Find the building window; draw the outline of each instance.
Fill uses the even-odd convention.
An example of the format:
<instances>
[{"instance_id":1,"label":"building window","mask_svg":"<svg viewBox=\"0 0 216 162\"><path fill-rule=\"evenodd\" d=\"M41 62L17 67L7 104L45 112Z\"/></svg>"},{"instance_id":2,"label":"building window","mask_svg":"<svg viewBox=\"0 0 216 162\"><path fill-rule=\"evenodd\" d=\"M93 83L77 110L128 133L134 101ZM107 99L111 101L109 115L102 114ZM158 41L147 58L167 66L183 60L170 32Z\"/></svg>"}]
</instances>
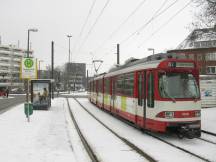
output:
<instances>
[{"instance_id":1,"label":"building window","mask_svg":"<svg viewBox=\"0 0 216 162\"><path fill-rule=\"evenodd\" d=\"M207 74L216 74L216 66L208 66L207 69Z\"/></svg>"},{"instance_id":2,"label":"building window","mask_svg":"<svg viewBox=\"0 0 216 162\"><path fill-rule=\"evenodd\" d=\"M213 53L206 53L205 58L208 62L209 61L216 60L216 52L211 52Z\"/></svg>"}]
</instances>

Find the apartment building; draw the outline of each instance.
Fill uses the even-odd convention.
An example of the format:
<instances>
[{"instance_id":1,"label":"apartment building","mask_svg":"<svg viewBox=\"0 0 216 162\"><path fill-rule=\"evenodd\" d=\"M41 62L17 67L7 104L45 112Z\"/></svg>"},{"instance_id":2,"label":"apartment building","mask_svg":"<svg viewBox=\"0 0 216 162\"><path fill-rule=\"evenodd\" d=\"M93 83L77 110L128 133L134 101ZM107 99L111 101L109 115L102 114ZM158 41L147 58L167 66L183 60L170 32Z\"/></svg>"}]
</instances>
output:
<instances>
[{"instance_id":1,"label":"apartment building","mask_svg":"<svg viewBox=\"0 0 216 162\"><path fill-rule=\"evenodd\" d=\"M8 87L9 89L18 88L23 88L23 81L19 79L20 69L20 64L22 57L25 57L27 53L27 51L23 49L19 48L16 47L11 45L7 46L3 45L0 45L0 88L2 89ZM31 56L33 52L31 50L30 52L30 56Z\"/></svg>"}]
</instances>

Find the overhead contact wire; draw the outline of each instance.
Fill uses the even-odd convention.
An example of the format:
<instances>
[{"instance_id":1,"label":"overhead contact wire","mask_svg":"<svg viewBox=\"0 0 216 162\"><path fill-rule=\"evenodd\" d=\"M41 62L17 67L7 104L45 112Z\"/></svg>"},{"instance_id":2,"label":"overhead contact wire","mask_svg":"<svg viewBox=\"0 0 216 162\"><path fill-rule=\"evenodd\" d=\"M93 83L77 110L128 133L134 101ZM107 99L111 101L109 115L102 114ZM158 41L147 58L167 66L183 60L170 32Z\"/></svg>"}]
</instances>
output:
<instances>
[{"instance_id":1,"label":"overhead contact wire","mask_svg":"<svg viewBox=\"0 0 216 162\"><path fill-rule=\"evenodd\" d=\"M126 24L131 17L141 8L146 1L147 0L143 0L142 2L141 0L141 4L140 2L136 7L123 21L115 30L111 33L105 41L104 40L102 44L101 42L101 45L95 50L93 51L98 51L96 50L100 48L109 40L120 30L122 26Z\"/></svg>"},{"instance_id":2,"label":"overhead contact wire","mask_svg":"<svg viewBox=\"0 0 216 162\"><path fill-rule=\"evenodd\" d=\"M78 52L79 50L80 52L80 50L84 45L91 33L95 27L99 20L103 14L110 1L111 0L107 0L104 6L100 12L100 13L96 19L94 23L91 27L86 36L83 42L79 48Z\"/></svg>"},{"instance_id":3,"label":"overhead contact wire","mask_svg":"<svg viewBox=\"0 0 216 162\"><path fill-rule=\"evenodd\" d=\"M78 42L75 44L74 45L72 50L72 54L74 52L75 48L76 47L79 41L80 40L82 35L83 35L83 32L86 26L90 16L96 3L96 0L94 0L92 3L87 16L83 25L79 34L78 38L76 42Z\"/></svg>"},{"instance_id":4,"label":"overhead contact wire","mask_svg":"<svg viewBox=\"0 0 216 162\"><path fill-rule=\"evenodd\" d=\"M127 41L128 40L137 33L140 32L148 26L153 20L157 18L165 12L171 7L179 1L180 0L175 0L173 3L166 7L166 8L156 15L151 17L148 21L134 32L131 34L126 38L119 43L121 44ZM157 10L156 12L158 12Z\"/></svg>"},{"instance_id":5,"label":"overhead contact wire","mask_svg":"<svg viewBox=\"0 0 216 162\"><path fill-rule=\"evenodd\" d=\"M189 6L192 1L190 0L188 3L179 10L171 17L164 23L154 32L149 36L151 37L149 37L142 43L138 46L140 48L142 45L143 44L150 39L157 33L162 29L171 21L179 14L188 6Z\"/></svg>"}]
</instances>

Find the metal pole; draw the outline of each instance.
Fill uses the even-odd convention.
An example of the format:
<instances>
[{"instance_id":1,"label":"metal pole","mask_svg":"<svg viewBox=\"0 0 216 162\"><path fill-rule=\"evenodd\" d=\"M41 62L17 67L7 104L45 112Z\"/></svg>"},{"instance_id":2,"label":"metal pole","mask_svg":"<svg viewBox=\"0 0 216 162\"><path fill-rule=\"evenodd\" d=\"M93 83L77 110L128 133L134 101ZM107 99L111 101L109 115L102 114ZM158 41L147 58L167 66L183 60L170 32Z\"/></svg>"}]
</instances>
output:
<instances>
[{"instance_id":1,"label":"metal pole","mask_svg":"<svg viewBox=\"0 0 216 162\"><path fill-rule=\"evenodd\" d=\"M71 56L70 51L70 40L71 36L68 36L69 40L69 62L68 60L69 64L71 59L70 56L71 58L70 54Z\"/></svg>"},{"instance_id":2,"label":"metal pole","mask_svg":"<svg viewBox=\"0 0 216 162\"><path fill-rule=\"evenodd\" d=\"M69 54L68 63L67 72L68 70L67 74L69 75L67 77L68 81L67 79L68 85L68 92L70 95L70 80L69 82L70 78L70 74L69 76L70 72L69 73L70 68L70 59L71 61L70 54L71 56L70 51L70 39L72 36L71 35L67 35L67 36L69 39Z\"/></svg>"},{"instance_id":3,"label":"metal pole","mask_svg":"<svg viewBox=\"0 0 216 162\"><path fill-rule=\"evenodd\" d=\"M88 69L87 71L87 75L86 86L86 90L88 90L88 77L89 79L88 73Z\"/></svg>"},{"instance_id":4,"label":"metal pole","mask_svg":"<svg viewBox=\"0 0 216 162\"><path fill-rule=\"evenodd\" d=\"M28 106L27 111L27 121L30 122L29 113L29 81L27 78L27 93L26 97L27 95L26 100ZM28 34L27 47L27 58L29 58L29 44L30 30L28 30Z\"/></svg>"},{"instance_id":5,"label":"metal pole","mask_svg":"<svg viewBox=\"0 0 216 162\"><path fill-rule=\"evenodd\" d=\"M51 46L52 50L51 48L51 72L52 70L51 74L51 78L54 79L54 42L53 40L51 44L52 48ZM54 99L54 90L53 81L51 85L52 85L52 99Z\"/></svg>"},{"instance_id":6,"label":"metal pole","mask_svg":"<svg viewBox=\"0 0 216 162\"><path fill-rule=\"evenodd\" d=\"M29 103L29 83L27 78L26 85L27 83L26 94L26 102ZM30 31L28 28L28 32L27 45L27 58L29 58L29 39L30 35Z\"/></svg>"},{"instance_id":7,"label":"metal pole","mask_svg":"<svg viewBox=\"0 0 216 162\"><path fill-rule=\"evenodd\" d=\"M28 104L27 113L27 118L28 122L30 122L30 118L29 115L30 117L29 112L29 101L27 99L27 106ZM29 97L29 80L27 78L27 93Z\"/></svg>"},{"instance_id":8,"label":"metal pole","mask_svg":"<svg viewBox=\"0 0 216 162\"><path fill-rule=\"evenodd\" d=\"M117 65L121 64L120 63L119 56L119 44L117 44Z\"/></svg>"},{"instance_id":9,"label":"metal pole","mask_svg":"<svg viewBox=\"0 0 216 162\"><path fill-rule=\"evenodd\" d=\"M40 79L40 59L39 61L39 66L38 75L38 79Z\"/></svg>"},{"instance_id":10,"label":"metal pole","mask_svg":"<svg viewBox=\"0 0 216 162\"><path fill-rule=\"evenodd\" d=\"M28 30L28 34L27 47L27 57L29 57L29 38L30 30Z\"/></svg>"}]
</instances>

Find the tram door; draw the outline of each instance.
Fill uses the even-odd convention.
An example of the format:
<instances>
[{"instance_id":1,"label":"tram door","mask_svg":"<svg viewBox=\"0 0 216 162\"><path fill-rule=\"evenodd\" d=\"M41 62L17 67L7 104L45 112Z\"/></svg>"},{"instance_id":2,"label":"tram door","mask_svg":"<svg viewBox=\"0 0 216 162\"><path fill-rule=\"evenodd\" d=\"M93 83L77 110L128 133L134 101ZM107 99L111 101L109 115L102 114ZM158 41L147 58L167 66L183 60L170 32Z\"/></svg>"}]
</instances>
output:
<instances>
[{"instance_id":1,"label":"tram door","mask_svg":"<svg viewBox=\"0 0 216 162\"><path fill-rule=\"evenodd\" d=\"M143 72L138 72L138 83L137 81L138 85L138 103L137 112L138 114L142 114L143 118L141 119L143 120L137 119L137 124L144 128L146 127L146 71L141 71Z\"/></svg>"},{"instance_id":2,"label":"tram door","mask_svg":"<svg viewBox=\"0 0 216 162\"><path fill-rule=\"evenodd\" d=\"M110 99L111 103L110 106L111 104L111 111L114 111L115 104L116 94L116 87L115 78L112 78L111 81L111 101Z\"/></svg>"}]
</instances>

